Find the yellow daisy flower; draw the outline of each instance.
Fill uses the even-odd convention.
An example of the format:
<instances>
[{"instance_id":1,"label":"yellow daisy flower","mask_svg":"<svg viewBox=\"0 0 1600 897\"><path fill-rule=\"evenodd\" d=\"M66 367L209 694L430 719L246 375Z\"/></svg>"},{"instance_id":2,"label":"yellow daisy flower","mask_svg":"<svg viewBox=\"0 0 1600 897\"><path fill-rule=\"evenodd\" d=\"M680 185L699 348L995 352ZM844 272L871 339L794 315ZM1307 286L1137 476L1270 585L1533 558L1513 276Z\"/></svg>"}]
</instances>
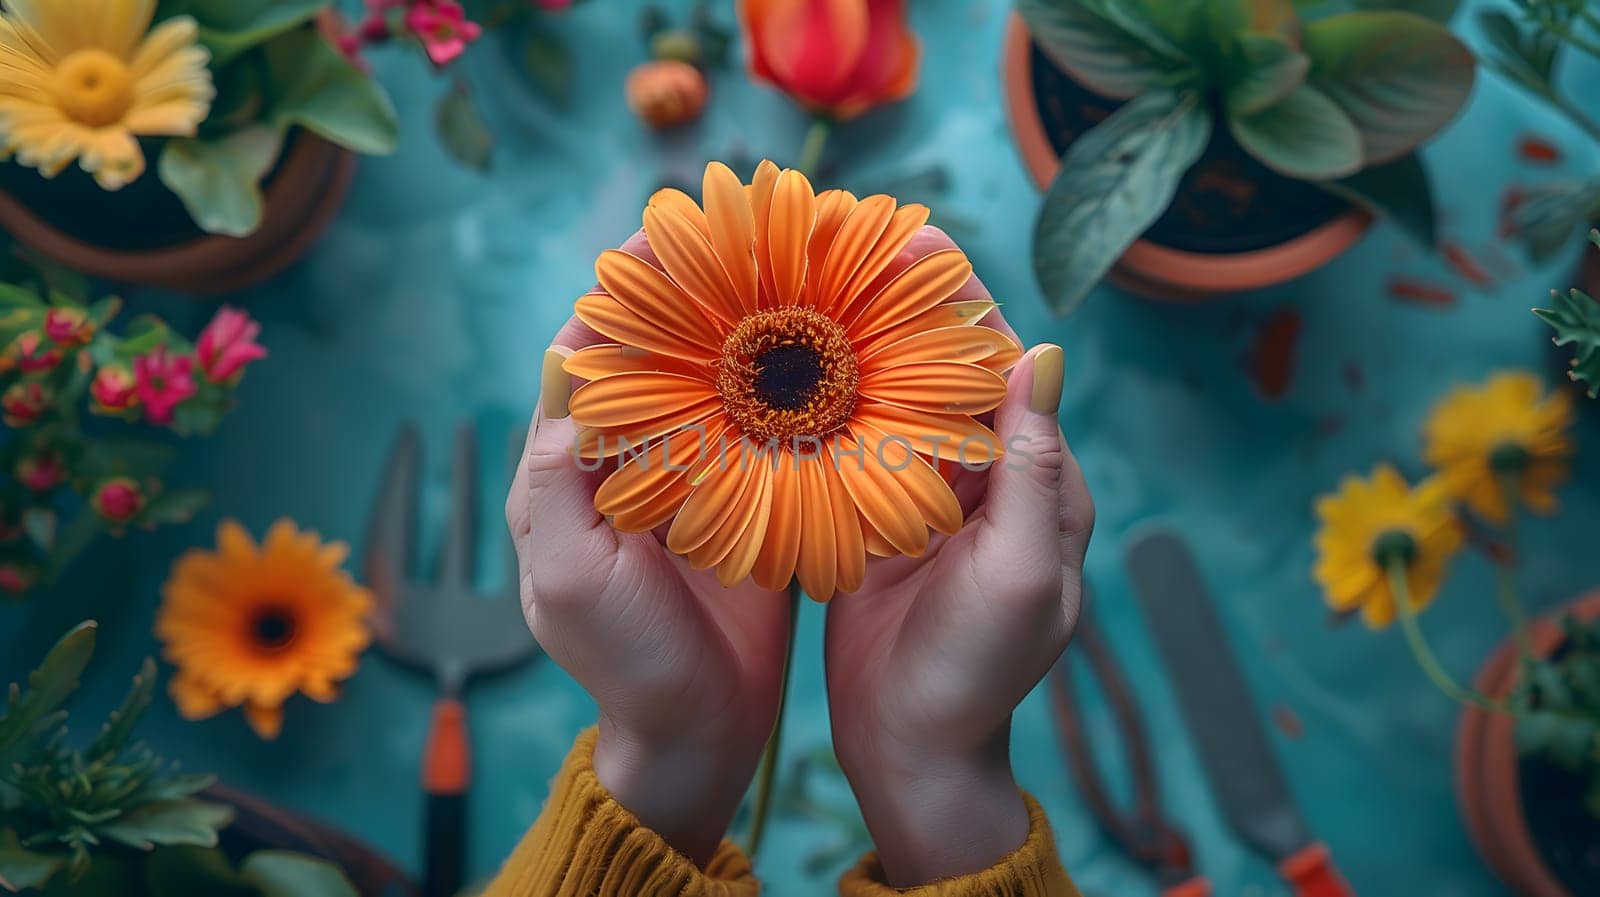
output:
<instances>
[{"instance_id":1,"label":"yellow daisy flower","mask_svg":"<svg viewBox=\"0 0 1600 897\"><path fill-rule=\"evenodd\" d=\"M1530 373L1499 373L1481 387L1459 387L1436 405L1424 427L1424 459L1436 469L1451 494L1486 520L1499 524L1508 521L1515 500L1536 512L1552 513L1558 504L1553 490L1567 479L1574 446L1567 432L1573 420L1572 398L1565 390L1543 396L1540 380ZM1516 496L1508 495L1508 486L1514 487Z\"/></svg>"},{"instance_id":2,"label":"yellow daisy flower","mask_svg":"<svg viewBox=\"0 0 1600 897\"><path fill-rule=\"evenodd\" d=\"M163 591L164 600L154 630L165 646L164 657L179 668L168 688L185 719L202 719L232 707L242 707L249 723L262 738L274 739L282 728L282 704L297 691L325 704L337 697L337 682L351 676L370 640L367 618L373 597L340 568L349 551L344 543L322 543L314 532L301 532L287 519L274 524L259 547L240 524L229 519L217 529L218 551L191 550L177 561Z\"/></svg>"},{"instance_id":3,"label":"yellow daisy flower","mask_svg":"<svg viewBox=\"0 0 1600 897\"><path fill-rule=\"evenodd\" d=\"M106 190L117 190L138 178L146 168L137 136L193 136L209 111L215 92L209 69L209 51L197 44L198 26L190 16L175 17L150 30L157 0L0 0L0 161L15 154L19 162L52 178L75 160Z\"/></svg>"},{"instance_id":4,"label":"yellow daisy flower","mask_svg":"<svg viewBox=\"0 0 1600 897\"><path fill-rule=\"evenodd\" d=\"M1313 574L1331 608L1343 614L1359 610L1369 628L1384 628L1394 621L1397 606L1385 566L1391 559L1405 562L1411 606L1418 611L1430 604L1440 588L1447 562L1462 545L1463 535L1452 508L1450 492L1435 478L1412 488L1394 468L1385 464L1375 469L1370 479L1346 477L1337 493L1321 496L1315 506L1321 526L1314 540L1318 557Z\"/></svg>"}]
</instances>

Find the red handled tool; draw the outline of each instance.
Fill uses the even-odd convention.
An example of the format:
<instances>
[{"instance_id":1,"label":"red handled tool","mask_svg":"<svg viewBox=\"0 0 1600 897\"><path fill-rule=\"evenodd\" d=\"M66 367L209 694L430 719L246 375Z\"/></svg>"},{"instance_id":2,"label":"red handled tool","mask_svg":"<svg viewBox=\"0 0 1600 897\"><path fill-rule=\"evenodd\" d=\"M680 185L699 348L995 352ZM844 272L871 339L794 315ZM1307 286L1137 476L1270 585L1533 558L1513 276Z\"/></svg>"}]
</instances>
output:
<instances>
[{"instance_id":1,"label":"red handled tool","mask_svg":"<svg viewBox=\"0 0 1600 897\"><path fill-rule=\"evenodd\" d=\"M1211 897L1212 891L1206 879L1197 874L1187 837L1162 816L1159 791L1146 732L1126 678L1094 623L1085 614L1074 640L1074 650L1083 656L1114 716L1133 786L1132 808L1121 810L1114 805L1100 777L1075 695L1069 656L1058 662L1050 677L1052 705L1060 734L1068 753L1070 769L1082 795L1104 832L1133 860L1153 872L1162 887L1162 897Z\"/></svg>"},{"instance_id":2,"label":"red handled tool","mask_svg":"<svg viewBox=\"0 0 1600 897\"><path fill-rule=\"evenodd\" d=\"M1327 847L1313 838L1289 790L1243 676L1229 648L1230 644L1190 549L1175 532L1157 529L1134 541L1126 551L1125 564L1146 621L1163 658L1185 720L1222 811L1240 838L1273 863L1298 897L1354 897L1354 891L1333 864Z\"/></svg>"},{"instance_id":3,"label":"red handled tool","mask_svg":"<svg viewBox=\"0 0 1600 897\"><path fill-rule=\"evenodd\" d=\"M523 619L517 596L482 597L475 593L472 584L477 546L478 488L477 439L469 426L458 431L452 476L451 517L433 583L414 582L410 573L415 561L422 444L416 428L408 425L398 436L386 465L369 528L364 574L377 602L373 625L378 646L390 659L432 675L440 692L434 706L423 757L422 782L426 796L423 897L454 897L465 883L467 835L466 798L472 779L470 737L462 694L471 678L508 670L534 658L537 647ZM509 588L514 592L518 576L514 560Z\"/></svg>"}]
</instances>

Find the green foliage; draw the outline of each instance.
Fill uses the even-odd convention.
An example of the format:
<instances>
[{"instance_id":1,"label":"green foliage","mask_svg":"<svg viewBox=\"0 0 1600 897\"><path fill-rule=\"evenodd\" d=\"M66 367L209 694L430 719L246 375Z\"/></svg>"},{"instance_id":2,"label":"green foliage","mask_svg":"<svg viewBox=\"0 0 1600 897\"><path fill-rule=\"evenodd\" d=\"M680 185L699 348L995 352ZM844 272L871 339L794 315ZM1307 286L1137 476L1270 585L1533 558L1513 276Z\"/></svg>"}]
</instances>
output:
<instances>
[{"instance_id":1,"label":"green foliage","mask_svg":"<svg viewBox=\"0 0 1600 897\"><path fill-rule=\"evenodd\" d=\"M484 172L490 170L495 144L494 136L481 117L467 84L461 80L456 80L440 100L436 108L436 128L447 151L460 163L472 170Z\"/></svg>"},{"instance_id":2,"label":"green foliage","mask_svg":"<svg viewBox=\"0 0 1600 897\"><path fill-rule=\"evenodd\" d=\"M1073 145L1064 157L1061 171L1049 189L1035 229L1033 259L1036 275L1055 312L1065 314L1074 308L1133 240L1152 224L1169 205L1183 175L1205 147L1211 132L1211 119L1195 94L1147 93L1127 104Z\"/></svg>"},{"instance_id":3,"label":"green foliage","mask_svg":"<svg viewBox=\"0 0 1600 897\"><path fill-rule=\"evenodd\" d=\"M1474 81L1475 63L1471 52L1432 16L1448 18L1454 2L1329 4L1268 0L1016 0L1037 43L1057 66L1087 87L1114 100L1173 94L1203 99L1198 116L1221 119L1242 148L1268 168L1354 199L1371 210L1402 212L1404 229L1430 247L1434 242L1432 200L1425 179L1399 177L1421 169L1409 160L1418 146L1448 123L1463 106ZM1165 195L1152 215L1147 203L1126 204L1127 182L1121 178L1063 171L1073 183L1046 196L1039 232L1052 234L1054 247L1080 247L1069 256L1052 257L1036 246L1036 264L1050 305L1061 313L1081 300L1084 276L1098 278L1166 207L1176 184L1199 157L1198 151L1178 165L1162 166L1140 200ZM1159 143L1159 136L1118 133L1115 140L1095 137L1108 120L1078 139L1103 152L1110 143ZM1119 213L1109 229L1101 219L1053 207L1069 199ZM1325 17L1303 22L1303 10L1345 7ZM1137 128L1166 128L1161 116L1145 117ZM1079 166L1087 161L1076 145L1067 155ZM1111 167L1130 167L1112 158ZM1360 180L1362 172L1382 172Z\"/></svg>"},{"instance_id":4,"label":"green foliage","mask_svg":"<svg viewBox=\"0 0 1600 897\"><path fill-rule=\"evenodd\" d=\"M1576 382L1586 384L1589 396L1593 398L1600 396L1600 301L1575 287L1565 294L1552 290L1553 307L1549 309L1534 309L1534 313L1552 327L1556 333L1554 341L1558 346L1573 345L1575 354L1569 376ZM1590 240L1600 247L1600 229L1590 233Z\"/></svg>"},{"instance_id":5,"label":"green foliage","mask_svg":"<svg viewBox=\"0 0 1600 897\"><path fill-rule=\"evenodd\" d=\"M194 797L214 780L212 776L184 774L132 739L139 719L151 702L156 682L155 662L146 660L122 705L109 716L95 739L82 749L69 748L64 703L75 690L93 652L96 627L91 621L74 628L56 644L29 678L26 692L13 684L0 723L0 890L50 897L308 897L357 897L353 888L338 868L319 859L281 851L261 851L245 857L237 869L217 847L218 833L232 821L233 808Z\"/></svg>"},{"instance_id":6,"label":"green foliage","mask_svg":"<svg viewBox=\"0 0 1600 897\"><path fill-rule=\"evenodd\" d=\"M1513 712L1518 716L1515 734L1517 746L1523 754L1542 756L1586 781L1586 799L1591 812L1600 818L1600 620L1585 622L1570 617L1562 621L1564 642L1556 655L1549 659L1524 660L1518 686L1511 697Z\"/></svg>"},{"instance_id":7,"label":"green foliage","mask_svg":"<svg viewBox=\"0 0 1600 897\"><path fill-rule=\"evenodd\" d=\"M371 77L359 70L319 33L313 20L332 5L331 0L161 0L158 16L188 15L197 20L201 42L212 52L211 68L218 95L198 137L169 139L160 150L156 168L162 183L181 199L197 226L210 233L244 237L260 227L263 183L270 175L293 128L304 128L360 154L388 154L399 142L396 114L386 93Z\"/></svg>"}]
</instances>

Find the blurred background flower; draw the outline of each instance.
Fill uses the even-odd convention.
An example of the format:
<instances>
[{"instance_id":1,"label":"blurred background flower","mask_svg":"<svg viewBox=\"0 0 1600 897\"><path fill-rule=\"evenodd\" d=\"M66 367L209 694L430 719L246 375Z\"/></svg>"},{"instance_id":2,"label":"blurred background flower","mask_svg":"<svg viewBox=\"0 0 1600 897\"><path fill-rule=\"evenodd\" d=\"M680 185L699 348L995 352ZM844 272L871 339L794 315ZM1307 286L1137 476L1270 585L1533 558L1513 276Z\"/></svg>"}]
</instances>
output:
<instances>
[{"instance_id":1,"label":"blurred background flower","mask_svg":"<svg viewBox=\"0 0 1600 897\"><path fill-rule=\"evenodd\" d=\"M1545 394L1538 377L1528 372L1499 373L1480 386L1459 386L1437 404L1424 425L1424 456L1452 495L1488 522L1506 524L1517 504L1539 513L1552 514L1557 508L1555 489L1569 477L1569 464L1576 447L1567 432L1573 421L1572 395L1564 389Z\"/></svg>"},{"instance_id":2,"label":"blurred background flower","mask_svg":"<svg viewBox=\"0 0 1600 897\"><path fill-rule=\"evenodd\" d=\"M752 75L784 91L815 116L838 120L852 119L880 105L906 99L917 87L921 48L907 21L905 0L831 0L825 3L808 0L740 0L740 14Z\"/></svg>"}]
</instances>

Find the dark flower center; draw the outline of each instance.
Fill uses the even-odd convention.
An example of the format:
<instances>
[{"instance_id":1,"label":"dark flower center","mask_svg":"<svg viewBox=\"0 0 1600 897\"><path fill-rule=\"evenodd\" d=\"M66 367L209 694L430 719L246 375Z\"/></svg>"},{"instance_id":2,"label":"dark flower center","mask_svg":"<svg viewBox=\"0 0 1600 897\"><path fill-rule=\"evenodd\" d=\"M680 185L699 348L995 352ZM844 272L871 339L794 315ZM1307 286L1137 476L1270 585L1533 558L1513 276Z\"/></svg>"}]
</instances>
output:
<instances>
[{"instance_id":1,"label":"dark flower center","mask_svg":"<svg viewBox=\"0 0 1600 897\"><path fill-rule=\"evenodd\" d=\"M1522 473L1531 458L1529 451L1522 445L1508 442L1500 445L1491 452L1489 461L1491 468L1498 476L1514 476Z\"/></svg>"},{"instance_id":2,"label":"dark flower center","mask_svg":"<svg viewBox=\"0 0 1600 897\"><path fill-rule=\"evenodd\" d=\"M1386 569L1395 561L1408 568L1415 560L1419 550L1415 537L1402 530L1389 530L1379 535L1372 545L1372 557L1379 566Z\"/></svg>"},{"instance_id":3,"label":"dark flower center","mask_svg":"<svg viewBox=\"0 0 1600 897\"><path fill-rule=\"evenodd\" d=\"M743 319L723 343L716 384L727 412L743 436L762 446L775 439L781 447L790 448L799 437L824 437L846 424L856 406L859 375L854 349L842 328L829 317L809 309L787 307L760 311Z\"/></svg>"},{"instance_id":4,"label":"dark flower center","mask_svg":"<svg viewBox=\"0 0 1600 897\"><path fill-rule=\"evenodd\" d=\"M298 632L298 626L295 617L285 609L277 607L269 607L258 612L253 620L251 629L253 640L258 647L270 652L282 650L293 642Z\"/></svg>"},{"instance_id":5,"label":"dark flower center","mask_svg":"<svg viewBox=\"0 0 1600 897\"><path fill-rule=\"evenodd\" d=\"M790 411L802 408L816 392L824 374L818 353L807 344L780 345L766 351L755 359L756 374L753 386L756 394L772 408Z\"/></svg>"}]
</instances>

